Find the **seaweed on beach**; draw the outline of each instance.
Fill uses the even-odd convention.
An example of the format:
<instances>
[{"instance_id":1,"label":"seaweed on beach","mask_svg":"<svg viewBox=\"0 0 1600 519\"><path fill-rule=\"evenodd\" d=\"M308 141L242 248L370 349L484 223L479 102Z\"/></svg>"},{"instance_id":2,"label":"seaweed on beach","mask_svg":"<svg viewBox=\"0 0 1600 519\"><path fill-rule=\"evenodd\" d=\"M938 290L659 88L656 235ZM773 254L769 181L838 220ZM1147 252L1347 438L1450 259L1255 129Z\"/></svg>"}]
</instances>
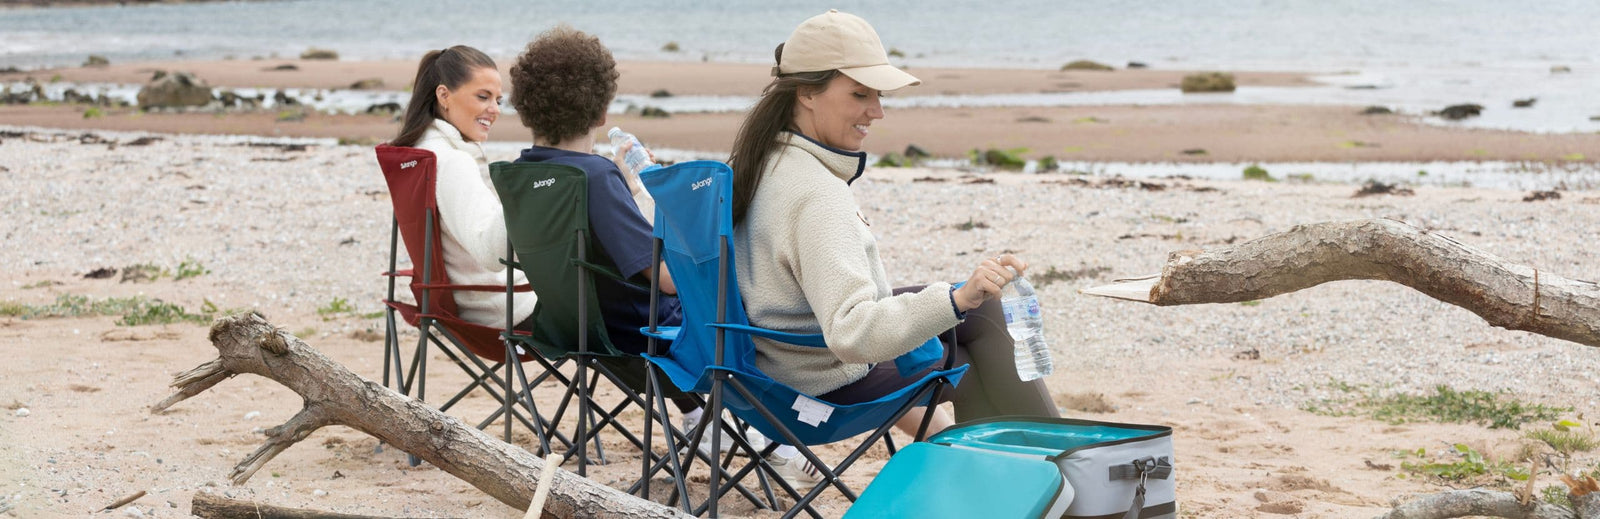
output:
<instances>
[{"instance_id":1,"label":"seaweed on beach","mask_svg":"<svg viewBox=\"0 0 1600 519\"><path fill-rule=\"evenodd\" d=\"M1412 189L1394 184L1389 184L1374 180L1368 180L1356 193L1352 195L1352 198L1380 195L1413 196L1415 193Z\"/></svg>"}]
</instances>

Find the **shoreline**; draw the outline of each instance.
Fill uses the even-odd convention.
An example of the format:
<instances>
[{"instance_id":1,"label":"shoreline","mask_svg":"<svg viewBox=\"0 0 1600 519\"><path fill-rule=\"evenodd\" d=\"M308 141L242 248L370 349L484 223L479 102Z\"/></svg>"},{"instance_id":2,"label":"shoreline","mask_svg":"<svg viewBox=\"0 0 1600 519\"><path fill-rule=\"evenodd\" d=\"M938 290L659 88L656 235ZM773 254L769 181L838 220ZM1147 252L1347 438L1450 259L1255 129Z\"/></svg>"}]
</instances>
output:
<instances>
[{"instance_id":1,"label":"shoreline","mask_svg":"<svg viewBox=\"0 0 1600 519\"><path fill-rule=\"evenodd\" d=\"M1061 161L1209 163L1248 162L1350 162L1515 161L1596 163L1599 157L1600 133L1544 133L1475 129L1423 122L1420 114L1360 115L1361 107L1337 105L1228 104L1220 101L1215 104L894 108L873 126L864 150L874 155L900 154L913 144L940 158L962 158L975 149L1026 149L1020 156L1036 160L1050 155ZM0 106L0 117L12 125L85 130L146 131L179 134L223 134L329 138L376 144L397 133L398 125L390 116L305 113L284 117L280 110L203 112L141 112L130 109L103 109L88 115L84 106L43 104ZM50 69L0 75L0 81L57 79L77 83L142 83L153 70L189 70L216 88L292 88L345 89L358 80L377 79L381 89L401 89L410 81L415 64L408 61L336 61L265 59L237 60L164 61ZM999 95L1056 92L1108 92L1174 88L1186 71L1163 70L1069 71L1014 69L911 68L925 83L890 96ZM752 96L769 81L767 66L732 63L620 61L619 95L645 96L662 89L676 96ZM742 111L673 114L670 118L645 118L629 114L611 114L605 126L622 126L653 147L713 154L725 153L743 117ZM1244 87L1327 86L1297 72L1238 72L1236 79ZM526 142L532 140L513 114L498 120L489 139L499 142ZM295 70L270 70L288 64Z\"/></svg>"},{"instance_id":2,"label":"shoreline","mask_svg":"<svg viewBox=\"0 0 1600 519\"><path fill-rule=\"evenodd\" d=\"M416 60L305 60L294 58L252 58L231 60L173 60L119 63L96 67L53 67L0 73L0 81L20 80L30 76L42 81L56 76L70 82L143 84L155 70L188 71L216 87L312 88L325 89L347 88L356 80L376 78L389 90L407 89L416 71ZM901 91L906 95L1046 93L1176 88L1184 75L1199 71L1148 69L1120 69L1113 71L1096 71L1004 68L906 67L924 83ZM678 95L755 96L769 82L770 65L726 62L618 60L619 94L647 95L663 89ZM1278 87L1319 85L1308 77L1319 74L1288 71L1269 72L1244 71L1234 72L1237 85ZM516 56L496 56L496 60L509 93L509 67ZM294 66L294 70L276 70L281 66Z\"/></svg>"},{"instance_id":3,"label":"shoreline","mask_svg":"<svg viewBox=\"0 0 1600 519\"><path fill-rule=\"evenodd\" d=\"M1063 162L1114 162L1194 164L1249 162L1534 162L1555 165L1593 165L1599 162L1600 134L1538 134L1512 131L1456 128L1424 123L1405 115L1363 116L1356 108L1332 106L1272 106L1190 105L1182 106L1136 106L895 109L873 126L863 149L876 157L890 153L901 154L912 144L939 158L966 158L972 150L1026 148L1018 155L1029 160L1052 156ZM311 112L296 120L283 120L277 111L202 113L143 112L133 109L100 109L100 115L85 119L83 106L59 105L51 106L0 106L0 117L7 125L72 130L144 131L165 134L234 135L338 139L346 142L376 144L398 133L399 124L387 115L342 115ZM637 135L649 146L713 156L725 154L743 117L742 113L685 113L666 118L647 118L629 114L609 116L606 126L620 126ZM498 119L490 134L490 142L528 143L532 137L513 115Z\"/></svg>"}]
</instances>

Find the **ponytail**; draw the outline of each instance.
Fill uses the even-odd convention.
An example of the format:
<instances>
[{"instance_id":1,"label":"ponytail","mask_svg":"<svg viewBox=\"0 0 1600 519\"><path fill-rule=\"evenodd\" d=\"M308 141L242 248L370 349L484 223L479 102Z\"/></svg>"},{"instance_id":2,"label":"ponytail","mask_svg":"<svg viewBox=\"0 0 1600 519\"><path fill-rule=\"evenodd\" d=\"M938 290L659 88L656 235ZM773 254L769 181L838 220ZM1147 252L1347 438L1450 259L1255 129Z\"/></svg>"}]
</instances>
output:
<instances>
[{"instance_id":1,"label":"ponytail","mask_svg":"<svg viewBox=\"0 0 1600 519\"><path fill-rule=\"evenodd\" d=\"M761 97L747 115L736 136L728 163L733 172L733 224L742 222L755 196L771 154L778 146L778 135L792 126L798 95L815 93L824 89L833 78L840 73L836 70L794 73L777 75L777 67L774 67L775 78L764 89ZM775 62L780 62L783 45L779 44L775 50Z\"/></svg>"},{"instance_id":2,"label":"ponytail","mask_svg":"<svg viewBox=\"0 0 1600 519\"><path fill-rule=\"evenodd\" d=\"M429 51L421 59L412 87L411 96L404 113L404 122L398 135L390 141L390 145L407 147L414 146L436 118L440 116L436 90L440 84L453 91L469 80L478 68L497 68L493 60L483 53L469 46L457 45L446 49Z\"/></svg>"}]
</instances>

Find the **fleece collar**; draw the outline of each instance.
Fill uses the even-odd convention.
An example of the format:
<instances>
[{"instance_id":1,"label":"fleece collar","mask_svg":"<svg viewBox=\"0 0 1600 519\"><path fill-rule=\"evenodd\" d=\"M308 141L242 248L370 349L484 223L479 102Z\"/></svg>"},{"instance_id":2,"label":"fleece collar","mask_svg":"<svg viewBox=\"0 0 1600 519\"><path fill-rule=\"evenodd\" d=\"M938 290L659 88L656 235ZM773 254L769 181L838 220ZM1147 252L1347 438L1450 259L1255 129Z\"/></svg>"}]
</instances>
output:
<instances>
[{"instance_id":1,"label":"fleece collar","mask_svg":"<svg viewBox=\"0 0 1600 519\"><path fill-rule=\"evenodd\" d=\"M436 118L432 123L432 129L437 131L451 148L466 152L479 159L483 159L486 155L482 147L481 143L466 141L459 130L451 124L445 120Z\"/></svg>"},{"instance_id":2,"label":"fleece collar","mask_svg":"<svg viewBox=\"0 0 1600 519\"><path fill-rule=\"evenodd\" d=\"M849 184L861 176L864 170L868 154L862 151L852 152L828 146L800 133L791 131L780 134L778 138L785 144L802 150L816 158L821 163L835 176Z\"/></svg>"}]
</instances>

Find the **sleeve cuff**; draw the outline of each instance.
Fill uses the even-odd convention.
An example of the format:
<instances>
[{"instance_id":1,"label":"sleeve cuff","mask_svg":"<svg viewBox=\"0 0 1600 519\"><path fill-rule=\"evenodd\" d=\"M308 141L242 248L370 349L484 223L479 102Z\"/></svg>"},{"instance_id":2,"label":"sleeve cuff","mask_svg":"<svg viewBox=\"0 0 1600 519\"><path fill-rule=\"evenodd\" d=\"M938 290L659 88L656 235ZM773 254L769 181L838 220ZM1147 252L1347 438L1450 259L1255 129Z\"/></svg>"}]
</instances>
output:
<instances>
[{"instance_id":1,"label":"sleeve cuff","mask_svg":"<svg viewBox=\"0 0 1600 519\"><path fill-rule=\"evenodd\" d=\"M966 312L960 311L954 300L954 292L957 287L953 285L949 289L949 298L952 310L957 319L963 321L966 317Z\"/></svg>"}]
</instances>

